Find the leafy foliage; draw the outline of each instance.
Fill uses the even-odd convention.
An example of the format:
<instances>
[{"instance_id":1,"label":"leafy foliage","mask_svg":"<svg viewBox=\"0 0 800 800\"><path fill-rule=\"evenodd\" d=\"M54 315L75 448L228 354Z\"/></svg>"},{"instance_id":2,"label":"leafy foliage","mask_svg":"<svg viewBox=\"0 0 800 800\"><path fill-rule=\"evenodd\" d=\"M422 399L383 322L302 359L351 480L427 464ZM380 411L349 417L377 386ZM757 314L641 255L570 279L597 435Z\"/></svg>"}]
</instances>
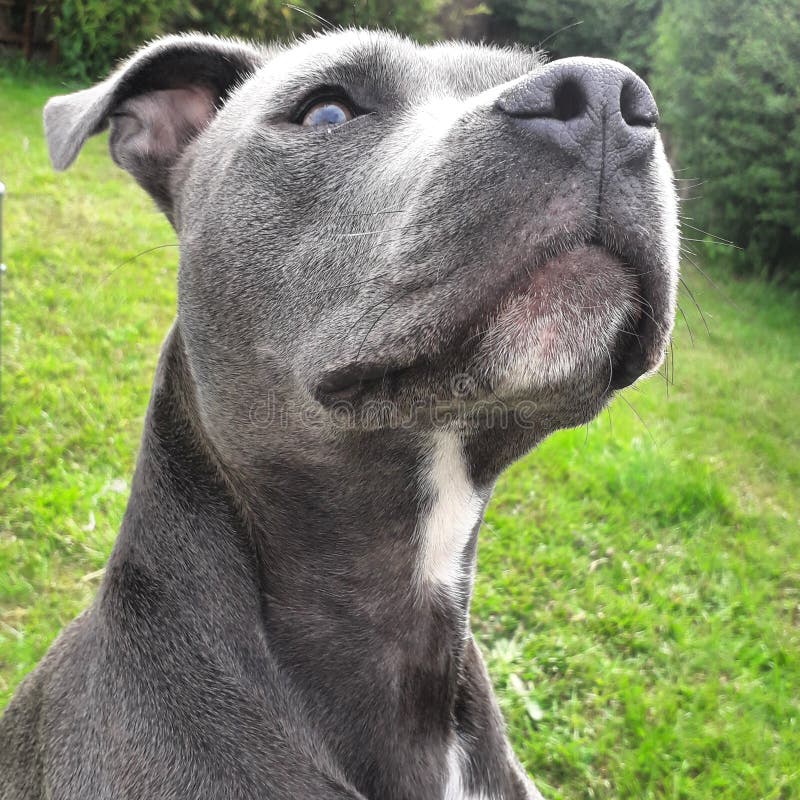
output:
<instances>
[{"instance_id":1,"label":"leafy foliage","mask_svg":"<svg viewBox=\"0 0 800 800\"><path fill-rule=\"evenodd\" d=\"M173 12L164 14L164 27L169 30L194 30L222 35L233 35L255 40L267 38L279 39L306 28L307 22L300 12L279 0L187 0L177 0L173 5Z\"/></svg>"},{"instance_id":2,"label":"leafy foliage","mask_svg":"<svg viewBox=\"0 0 800 800\"><path fill-rule=\"evenodd\" d=\"M434 20L439 3L435 0L411 0L398 4L382 0L348 1L280 0L174 0L174 9L163 17L164 28L168 30L191 30L239 36L258 41L282 39L311 30L337 25L346 26L385 27L422 38L432 37L437 31Z\"/></svg>"},{"instance_id":3,"label":"leafy foliage","mask_svg":"<svg viewBox=\"0 0 800 800\"><path fill-rule=\"evenodd\" d=\"M404 0L398 3L387 0L334 0L330 2L312 2L307 4L314 12L329 21L346 26L351 25L386 28L423 39L433 38L440 32L435 19L442 0Z\"/></svg>"},{"instance_id":4,"label":"leafy foliage","mask_svg":"<svg viewBox=\"0 0 800 800\"><path fill-rule=\"evenodd\" d=\"M769 0L743 4L735 0L669 0L658 22L654 49L653 82L674 147L674 156L689 175L703 181L702 199L692 211L709 230L744 247L734 263L739 270L800 280L800 8L794 0Z\"/></svg>"},{"instance_id":5,"label":"leafy foliage","mask_svg":"<svg viewBox=\"0 0 800 800\"><path fill-rule=\"evenodd\" d=\"M62 0L56 6L53 16L53 38L56 43L65 76L85 81L95 80L103 76L117 58L125 54L159 31L162 4L157 0L141 0L137 3L124 0Z\"/></svg>"},{"instance_id":6,"label":"leafy foliage","mask_svg":"<svg viewBox=\"0 0 800 800\"><path fill-rule=\"evenodd\" d=\"M647 75L649 63L649 50L653 26L662 7L662 0L573 0L569 4L550 0L498 0L492 7L491 34L493 38L542 45L554 57L558 58L578 55L614 58L622 61L641 74Z\"/></svg>"},{"instance_id":7,"label":"leafy foliage","mask_svg":"<svg viewBox=\"0 0 800 800\"><path fill-rule=\"evenodd\" d=\"M335 1L291 0L146 0L134 3L123 0L62 0L55 5L53 31L64 73L68 77L84 81L95 80L105 75L116 60L126 55L145 40L159 33L190 30L243 37L257 41L281 40L329 25L354 25L389 28L424 39L432 38L438 33L437 14L442 4L439 0L411 0L398 4L382 0Z\"/></svg>"}]
</instances>

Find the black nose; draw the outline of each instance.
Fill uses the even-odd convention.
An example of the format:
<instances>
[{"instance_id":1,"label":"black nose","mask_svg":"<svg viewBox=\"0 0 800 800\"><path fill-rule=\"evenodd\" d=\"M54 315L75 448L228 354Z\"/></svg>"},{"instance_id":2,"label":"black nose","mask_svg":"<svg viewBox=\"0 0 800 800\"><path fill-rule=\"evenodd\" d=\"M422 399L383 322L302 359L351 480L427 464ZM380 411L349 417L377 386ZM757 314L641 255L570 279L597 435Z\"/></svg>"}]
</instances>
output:
<instances>
[{"instance_id":1,"label":"black nose","mask_svg":"<svg viewBox=\"0 0 800 800\"><path fill-rule=\"evenodd\" d=\"M612 150L622 155L636 156L645 148L652 147L656 135L654 130L658 120L658 110L652 94L642 79L622 64L604 59L570 58L554 62L517 82L495 102L497 109L543 137L554 142L561 149L575 152L590 160L592 154L607 156Z\"/></svg>"}]
</instances>

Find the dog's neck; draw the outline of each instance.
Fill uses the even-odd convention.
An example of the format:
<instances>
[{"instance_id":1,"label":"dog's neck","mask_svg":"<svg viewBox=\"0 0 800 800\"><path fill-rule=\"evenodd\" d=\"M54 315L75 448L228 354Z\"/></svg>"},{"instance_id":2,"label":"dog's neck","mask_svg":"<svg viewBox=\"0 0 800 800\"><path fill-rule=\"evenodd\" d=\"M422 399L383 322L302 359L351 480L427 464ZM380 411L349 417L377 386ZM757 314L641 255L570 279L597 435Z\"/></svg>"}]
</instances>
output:
<instances>
[{"instance_id":1,"label":"dog's neck","mask_svg":"<svg viewBox=\"0 0 800 800\"><path fill-rule=\"evenodd\" d=\"M468 474L461 438L453 431L361 432L357 442L345 435L310 444L302 436L276 431L276 445L246 471L229 469L215 458L196 416L180 335L176 327L165 345L151 401L129 508L110 566L111 572L126 560L145 560L160 584L179 574L172 602L191 605L185 617L198 627L196 642L214 641L218 618L226 619L226 636L262 640L290 682L319 716L318 724L338 758L351 759L379 797L383 778L374 763L392 764L393 750L405 748L404 763L416 763L433 775L441 766L441 748L453 745L458 721L459 677L470 646L468 616L477 531L489 490L476 487ZM224 585L215 585L209 571L223 573Z\"/></svg>"}]
</instances>

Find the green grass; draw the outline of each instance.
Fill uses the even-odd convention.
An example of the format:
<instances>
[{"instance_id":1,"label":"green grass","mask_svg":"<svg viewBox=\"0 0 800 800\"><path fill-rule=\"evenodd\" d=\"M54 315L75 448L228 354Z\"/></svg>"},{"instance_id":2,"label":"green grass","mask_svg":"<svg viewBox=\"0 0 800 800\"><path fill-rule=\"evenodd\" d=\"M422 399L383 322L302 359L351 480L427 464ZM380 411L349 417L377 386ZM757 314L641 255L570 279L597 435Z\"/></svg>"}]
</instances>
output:
<instances>
[{"instance_id":1,"label":"green grass","mask_svg":"<svg viewBox=\"0 0 800 800\"><path fill-rule=\"evenodd\" d=\"M716 290L688 267L686 277L708 319L709 336L688 296L680 299L694 333L693 346L682 318L675 334L674 387L657 378L629 391L588 428L558 434L503 475L488 513L482 537L473 619L518 752L549 798L800 798L800 403L800 299L772 287L715 276ZM0 706L44 652L58 630L88 603L121 519L158 348L173 315L176 251L169 247L128 260L143 250L175 242L172 232L141 191L111 164L101 140L91 142L72 171L56 176L48 168L40 126L41 105L59 87L45 79L0 74L0 179L7 184L2 383L3 403L0 466Z\"/></svg>"}]
</instances>

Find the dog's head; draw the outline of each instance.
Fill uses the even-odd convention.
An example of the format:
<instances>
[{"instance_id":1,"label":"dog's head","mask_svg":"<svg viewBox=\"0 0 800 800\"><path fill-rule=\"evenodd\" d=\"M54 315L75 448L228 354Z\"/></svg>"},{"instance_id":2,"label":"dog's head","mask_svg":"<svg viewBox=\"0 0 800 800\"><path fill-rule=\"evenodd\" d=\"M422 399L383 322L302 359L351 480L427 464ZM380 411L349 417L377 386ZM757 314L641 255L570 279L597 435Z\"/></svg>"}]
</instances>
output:
<instances>
[{"instance_id":1,"label":"dog's head","mask_svg":"<svg viewBox=\"0 0 800 800\"><path fill-rule=\"evenodd\" d=\"M179 322L206 427L239 449L256 424L252 412L267 394L291 406L336 407L363 408L375 403L403 410L428 401L453 408L467 425L479 400L538 409L537 435L592 418L615 390L656 369L664 355L673 323L678 261L677 213L672 178L656 128L657 108L642 79L615 61L570 59L548 63L536 52L449 43L423 47L384 32L341 31L270 50L204 36L167 37L143 49L101 85L49 102L44 116L52 160L58 169L70 165L86 138L110 125L111 156L149 192L171 220L180 238Z\"/></svg>"}]
</instances>

